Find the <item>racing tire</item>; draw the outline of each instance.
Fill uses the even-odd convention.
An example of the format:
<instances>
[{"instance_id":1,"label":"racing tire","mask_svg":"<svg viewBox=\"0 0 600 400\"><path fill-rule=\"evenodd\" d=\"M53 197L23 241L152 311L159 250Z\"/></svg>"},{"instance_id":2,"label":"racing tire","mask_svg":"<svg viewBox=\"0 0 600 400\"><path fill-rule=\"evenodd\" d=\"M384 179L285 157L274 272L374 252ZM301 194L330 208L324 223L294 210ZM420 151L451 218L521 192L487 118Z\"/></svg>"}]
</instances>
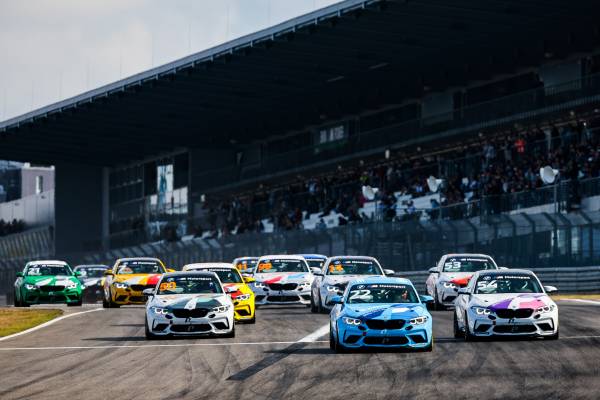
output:
<instances>
[{"instance_id":1,"label":"racing tire","mask_svg":"<svg viewBox=\"0 0 600 400\"><path fill-rule=\"evenodd\" d=\"M559 329L557 329L556 333L552 335L544 337L545 340L558 340L559 338Z\"/></svg>"},{"instance_id":2,"label":"racing tire","mask_svg":"<svg viewBox=\"0 0 600 400\"><path fill-rule=\"evenodd\" d=\"M103 308L110 308L110 304L106 299L104 295L102 298L102 304Z\"/></svg>"},{"instance_id":3,"label":"racing tire","mask_svg":"<svg viewBox=\"0 0 600 400\"><path fill-rule=\"evenodd\" d=\"M159 338L158 336L152 333L148 327L148 323L147 318L146 316L144 321L145 329L145 338L148 340L155 340Z\"/></svg>"},{"instance_id":4,"label":"racing tire","mask_svg":"<svg viewBox=\"0 0 600 400\"><path fill-rule=\"evenodd\" d=\"M17 292L13 293L13 302L14 307L20 307L20 304L18 300L17 301L17 297L16 293Z\"/></svg>"},{"instance_id":5,"label":"racing tire","mask_svg":"<svg viewBox=\"0 0 600 400\"><path fill-rule=\"evenodd\" d=\"M454 338L459 339L463 337L463 332L459 329L458 324L457 315L455 311L453 314L453 330Z\"/></svg>"},{"instance_id":6,"label":"racing tire","mask_svg":"<svg viewBox=\"0 0 600 400\"><path fill-rule=\"evenodd\" d=\"M254 315L251 319L244 321L244 323L249 324L255 324L256 322L256 316Z\"/></svg>"},{"instance_id":7,"label":"racing tire","mask_svg":"<svg viewBox=\"0 0 600 400\"><path fill-rule=\"evenodd\" d=\"M420 352L431 352L433 351L434 343L434 338L432 335L431 341L429 345L425 347L420 349Z\"/></svg>"},{"instance_id":8,"label":"racing tire","mask_svg":"<svg viewBox=\"0 0 600 400\"><path fill-rule=\"evenodd\" d=\"M112 301L112 294L109 290L108 308L120 308L120 304L118 304Z\"/></svg>"},{"instance_id":9,"label":"racing tire","mask_svg":"<svg viewBox=\"0 0 600 400\"><path fill-rule=\"evenodd\" d=\"M67 306L70 307L78 306L81 307L83 303L83 298L80 298L79 301L78 301L74 303L67 303Z\"/></svg>"},{"instance_id":10,"label":"racing tire","mask_svg":"<svg viewBox=\"0 0 600 400\"><path fill-rule=\"evenodd\" d=\"M329 346L332 351L335 351L335 340L333 336L332 329L331 331L331 326L330 324L329 342Z\"/></svg>"},{"instance_id":11,"label":"racing tire","mask_svg":"<svg viewBox=\"0 0 600 400\"><path fill-rule=\"evenodd\" d=\"M477 337L472 334L471 334L470 330L466 313L466 311L465 310L464 325L464 330L463 337L465 341L470 342L476 341Z\"/></svg>"},{"instance_id":12,"label":"racing tire","mask_svg":"<svg viewBox=\"0 0 600 400\"><path fill-rule=\"evenodd\" d=\"M225 334L221 335L221 337L226 338L235 338L235 324L233 324L231 331Z\"/></svg>"},{"instance_id":13,"label":"racing tire","mask_svg":"<svg viewBox=\"0 0 600 400\"><path fill-rule=\"evenodd\" d=\"M314 302L314 296L311 296L310 305L310 309L311 313L318 313L318 308Z\"/></svg>"},{"instance_id":14,"label":"racing tire","mask_svg":"<svg viewBox=\"0 0 600 400\"><path fill-rule=\"evenodd\" d=\"M348 348L343 345L339 342L339 335L338 333L338 338L334 340L334 351L339 354L340 353L346 353L348 352Z\"/></svg>"},{"instance_id":15,"label":"racing tire","mask_svg":"<svg viewBox=\"0 0 600 400\"><path fill-rule=\"evenodd\" d=\"M438 297L437 290L435 290L434 301L434 310L437 311L444 311L445 309L445 308L439 301Z\"/></svg>"}]
</instances>

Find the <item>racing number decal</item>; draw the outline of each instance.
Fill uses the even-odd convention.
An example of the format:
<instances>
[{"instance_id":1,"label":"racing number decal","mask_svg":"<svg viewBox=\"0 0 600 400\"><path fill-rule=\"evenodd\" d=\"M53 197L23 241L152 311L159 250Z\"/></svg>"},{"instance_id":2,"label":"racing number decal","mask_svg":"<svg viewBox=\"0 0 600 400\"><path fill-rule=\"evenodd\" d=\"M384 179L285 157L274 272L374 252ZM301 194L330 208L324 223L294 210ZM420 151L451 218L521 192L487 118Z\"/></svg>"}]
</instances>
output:
<instances>
[{"instance_id":1,"label":"racing number decal","mask_svg":"<svg viewBox=\"0 0 600 400\"><path fill-rule=\"evenodd\" d=\"M343 272L343 266L341 264L338 264L334 265L330 265L329 268L329 272L332 273L335 271L338 272Z\"/></svg>"},{"instance_id":2,"label":"racing number decal","mask_svg":"<svg viewBox=\"0 0 600 400\"><path fill-rule=\"evenodd\" d=\"M238 263L237 265L237 269L240 271L248 270L247 269L247 264L245 263Z\"/></svg>"},{"instance_id":3,"label":"racing number decal","mask_svg":"<svg viewBox=\"0 0 600 400\"><path fill-rule=\"evenodd\" d=\"M359 290L353 291L351 295L349 296L349 300L362 299L368 298L371 293L371 291L367 289L362 289L364 290Z\"/></svg>"},{"instance_id":4,"label":"racing number decal","mask_svg":"<svg viewBox=\"0 0 600 400\"><path fill-rule=\"evenodd\" d=\"M161 291L164 291L174 289L176 288L176 282L174 281L170 282L161 283L160 288Z\"/></svg>"},{"instance_id":5,"label":"racing number decal","mask_svg":"<svg viewBox=\"0 0 600 400\"><path fill-rule=\"evenodd\" d=\"M268 270L272 269L272 264L269 262L261 262L258 266L258 271Z\"/></svg>"}]
</instances>

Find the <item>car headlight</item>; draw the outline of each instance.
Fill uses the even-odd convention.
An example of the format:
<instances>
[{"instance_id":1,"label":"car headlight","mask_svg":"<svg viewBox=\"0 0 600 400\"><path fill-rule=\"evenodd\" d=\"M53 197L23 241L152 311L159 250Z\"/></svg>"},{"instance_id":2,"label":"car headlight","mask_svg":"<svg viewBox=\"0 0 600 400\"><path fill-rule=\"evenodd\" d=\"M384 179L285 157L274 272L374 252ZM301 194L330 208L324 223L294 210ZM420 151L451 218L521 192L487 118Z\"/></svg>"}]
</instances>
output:
<instances>
[{"instance_id":1,"label":"car headlight","mask_svg":"<svg viewBox=\"0 0 600 400\"><path fill-rule=\"evenodd\" d=\"M421 325L426 323L428 319L428 317L426 316L422 316L418 317L410 319L410 324L415 325Z\"/></svg>"},{"instance_id":2,"label":"car headlight","mask_svg":"<svg viewBox=\"0 0 600 400\"><path fill-rule=\"evenodd\" d=\"M71 281L67 284L66 288L69 289L76 289L77 287L77 283L72 281Z\"/></svg>"},{"instance_id":3,"label":"car headlight","mask_svg":"<svg viewBox=\"0 0 600 400\"><path fill-rule=\"evenodd\" d=\"M118 282L114 283L114 286L118 289L125 289L129 287L130 286L126 283L125 283Z\"/></svg>"},{"instance_id":4,"label":"car headlight","mask_svg":"<svg viewBox=\"0 0 600 400\"><path fill-rule=\"evenodd\" d=\"M156 314L165 315L169 313L169 310L166 308L156 307L152 307L152 311Z\"/></svg>"},{"instance_id":5,"label":"car headlight","mask_svg":"<svg viewBox=\"0 0 600 400\"><path fill-rule=\"evenodd\" d=\"M25 288L28 290L35 290L39 288L35 285L29 284L25 284Z\"/></svg>"},{"instance_id":6,"label":"car headlight","mask_svg":"<svg viewBox=\"0 0 600 400\"><path fill-rule=\"evenodd\" d=\"M211 311L215 313L224 313L229 309L229 305L223 305L225 306L214 307Z\"/></svg>"},{"instance_id":7,"label":"car headlight","mask_svg":"<svg viewBox=\"0 0 600 400\"><path fill-rule=\"evenodd\" d=\"M361 320L359 319L348 317L343 317L344 324L345 323L349 325L353 325L357 326L361 324Z\"/></svg>"},{"instance_id":8,"label":"car headlight","mask_svg":"<svg viewBox=\"0 0 600 400\"><path fill-rule=\"evenodd\" d=\"M254 283L254 285L256 288L260 288L262 289L267 287L268 286L264 283L262 282L258 282L258 281Z\"/></svg>"},{"instance_id":9,"label":"car headlight","mask_svg":"<svg viewBox=\"0 0 600 400\"><path fill-rule=\"evenodd\" d=\"M555 309L555 305L552 304L552 305L545 306L537 308L536 312L537 311L539 313L546 313L551 312Z\"/></svg>"},{"instance_id":10,"label":"car headlight","mask_svg":"<svg viewBox=\"0 0 600 400\"><path fill-rule=\"evenodd\" d=\"M240 301L244 301L250 299L251 295L249 294L243 294L236 297L235 300Z\"/></svg>"},{"instance_id":11,"label":"car headlight","mask_svg":"<svg viewBox=\"0 0 600 400\"><path fill-rule=\"evenodd\" d=\"M489 315L491 314L491 310L487 309L489 308L481 307L472 307L472 311L477 315Z\"/></svg>"},{"instance_id":12,"label":"car headlight","mask_svg":"<svg viewBox=\"0 0 600 400\"><path fill-rule=\"evenodd\" d=\"M337 292L341 289L337 286L329 285L327 287L327 291L332 292Z\"/></svg>"},{"instance_id":13,"label":"car headlight","mask_svg":"<svg viewBox=\"0 0 600 400\"><path fill-rule=\"evenodd\" d=\"M456 288L457 286L457 285L451 282L443 282L443 287L446 288Z\"/></svg>"}]
</instances>

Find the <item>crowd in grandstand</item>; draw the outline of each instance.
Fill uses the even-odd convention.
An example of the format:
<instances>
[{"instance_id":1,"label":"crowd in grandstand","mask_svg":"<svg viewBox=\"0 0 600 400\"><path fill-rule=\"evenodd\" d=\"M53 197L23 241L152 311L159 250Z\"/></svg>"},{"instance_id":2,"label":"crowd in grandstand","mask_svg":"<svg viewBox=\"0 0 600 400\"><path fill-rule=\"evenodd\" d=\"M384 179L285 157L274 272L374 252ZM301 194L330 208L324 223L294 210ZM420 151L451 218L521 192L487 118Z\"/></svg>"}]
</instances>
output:
<instances>
[{"instance_id":1,"label":"crowd in grandstand","mask_svg":"<svg viewBox=\"0 0 600 400\"><path fill-rule=\"evenodd\" d=\"M475 141L448 150L423 154L418 149L412 158L402 153L373 164L358 163L355 167L340 167L330 173L308 179L299 177L284 187L270 188L260 185L255 192L214 204L204 203L209 228L214 236L234 233L257 232L264 230L262 219L268 218L276 230L302 229L305 216L317 212L321 218L334 212L340 214L338 224L357 223L373 217L359 211L366 201L360 188L366 185L379 189L377 198L382 217L387 220L411 218L425 212L431 217L450 216L445 210L456 204L475 204L481 199L490 199L488 212L498 212L500 205L493 200L503 194L532 192L544 185L539 175L540 168L549 165L560 171L559 179L577 182L583 179L600 176L600 154L598 134L583 121L549 128L520 129L508 134L488 135L481 133ZM426 210L415 209L412 199L431 194L426 180L430 175L444 180L437 197L432 197ZM578 186L573 184L572 191L576 198ZM464 209L456 208L460 214L454 217L463 217ZM202 227L196 226L196 235L202 234ZM322 218L315 227L324 228ZM408 199L399 203L398 197Z\"/></svg>"},{"instance_id":2,"label":"crowd in grandstand","mask_svg":"<svg viewBox=\"0 0 600 400\"><path fill-rule=\"evenodd\" d=\"M5 221L2 219L0 219L0 236L5 236L10 234L17 233L21 232L25 230L25 224L23 220L18 220L14 219L11 221Z\"/></svg>"}]
</instances>

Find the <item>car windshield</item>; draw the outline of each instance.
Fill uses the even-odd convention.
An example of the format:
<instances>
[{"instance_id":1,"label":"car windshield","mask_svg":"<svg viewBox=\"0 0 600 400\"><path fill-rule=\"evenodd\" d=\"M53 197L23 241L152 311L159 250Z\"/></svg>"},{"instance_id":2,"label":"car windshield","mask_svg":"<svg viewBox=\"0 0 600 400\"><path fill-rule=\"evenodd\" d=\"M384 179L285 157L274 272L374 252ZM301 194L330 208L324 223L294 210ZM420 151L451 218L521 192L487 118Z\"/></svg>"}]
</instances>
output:
<instances>
[{"instance_id":1,"label":"car windshield","mask_svg":"<svg viewBox=\"0 0 600 400\"><path fill-rule=\"evenodd\" d=\"M356 284L349 290L347 302L348 304L371 303L419 303L419 299L413 287L405 284Z\"/></svg>"},{"instance_id":2,"label":"car windshield","mask_svg":"<svg viewBox=\"0 0 600 400\"><path fill-rule=\"evenodd\" d=\"M454 257L446 259L443 268L443 272L476 272L481 270L498 269L494 263L491 259L487 258L467 257Z\"/></svg>"},{"instance_id":3,"label":"car windshield","mask_svg":"<svg viewBox=\"0 0 600 400\"><path fill-rule=\"evenodd\" d=\"M239 272L235 269L229 268L205 268L206 271L215 272L218 276L222 283L242 283L243 281L241 277Z\"/></svg>"},{"instance_id":4,"label":"car windshield","mask_svg":"<svg viewBox=\"0 0 600 400\"><path fill-rule=\"evenodd\" d=\"M480 294L518 293L543 293L539 283L532 275L524 274L507 274L503 275L486 275L479 277L479 278L476 284L475 293Z\"/></svg>"},{"instance_id":5,"label":"car windshield","mask_svg":"<svg viewBox=\"0 0 600 400\"><path fill-rule=\"evenodd\" d=\"M159 286L158 295L181 294L216 294L223 293L221 286L218 280L213 276L187 275L178 275L163 278Z\"/></svg>"},{"instance_id":6,"label":"car windshield","mask_svg":"<svg viewBox=\"0 0 600 400\"><path fill-rule=\"evenodd\" d=\"M47 276L72 275L71 269L67 265L51 264L35 264L28 267L26 273L27 276Z\"/></svg>"},{"instance_id":7,"label":"car windshield","mask_svg":"<svg viewBox=\"0 0 600 400\"><path fill-rule=\"evenodd\" d=\"M235 265L238 270L242 272L245 272L249 270L253 270L256 266L258 261L258 259L239 259L235 261Z\"/></svg>"},{"instance_id":8,"label":"car windshield","mask_svg":"<svg viewBox=\"0 0 600 400\"><path fill-rule=\"evenodd\" d=\"M105 267L77 267L76 266L75 271L80 273L82 278L93 278L102 277L107 268Z\"/></svg>"},{"instance_id":9,"label":"car windshield","mask_svg":"<svg viewBox=\"0 0 600 400\"><path fill-rule=\"evenodd\" d=\"M346 259L337 259L330 262L327 271L327 275L383 275L381 268L375 261L366 259L355 259L350 258Z\"/></svg>"},{"instance_id":10,"label":"car windshield","mask_svg":"<svg viewBox=\"0 0 600 400\"><path fill-rule=\"evenodd\" d=\"M314 268L322 269L322 268L324 265L326 260L324 259L308 259L306 260L309 266L309 267Z\"/></svg>"},{"instance_id":11,"label":"car windshield","mask_svg":"<svg viewBox=\"0 0 600 400\"><path fill-rule=\"evenodd\" d=\"M124 260L119 263L117 270L117 274L143 274L160 273L164 273L165 271L158 261L152 260Z\"/></svg>"},{"instance_id":12,"label":"car windshield","mask_svg":"<svg viewBox=\"0 0 600 400\"><path fill-rule=\"evenodd\" d=\"M306 263L304 260L292 259L263 259L258 264L256 273L269 273L292 272L308 272L308 268Z\"/></svg>"}]
</instances>

